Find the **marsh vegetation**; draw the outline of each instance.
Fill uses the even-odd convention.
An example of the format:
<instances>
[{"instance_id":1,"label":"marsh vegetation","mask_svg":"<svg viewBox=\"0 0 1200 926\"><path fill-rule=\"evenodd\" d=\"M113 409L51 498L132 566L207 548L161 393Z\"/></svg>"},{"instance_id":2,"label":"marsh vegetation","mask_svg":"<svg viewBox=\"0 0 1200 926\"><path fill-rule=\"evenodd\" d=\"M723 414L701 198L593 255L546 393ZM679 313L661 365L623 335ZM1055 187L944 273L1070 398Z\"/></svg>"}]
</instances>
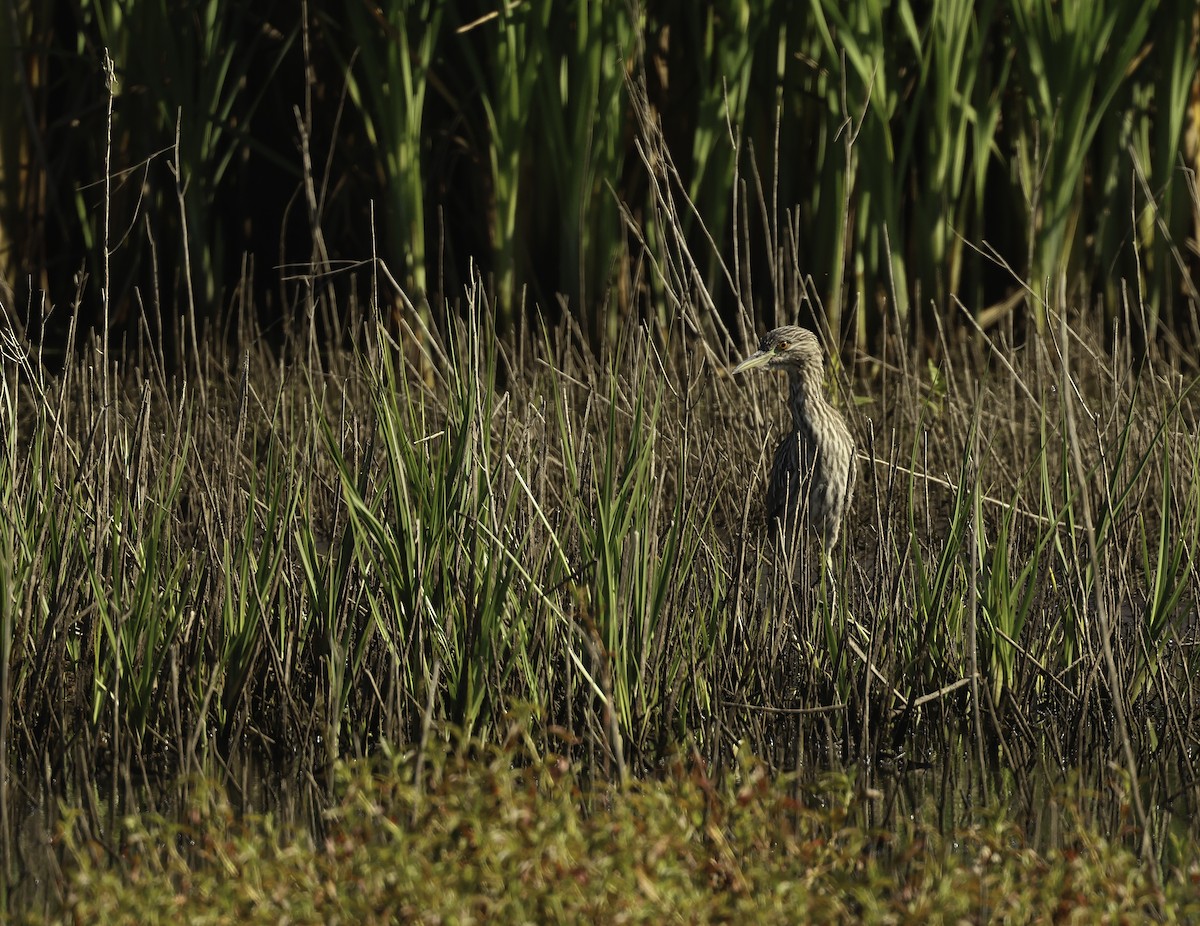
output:
<instances>
[{"instance_id":1,"label":"marsh vegetation","mask_svg":"<svg viewBox=\"0 0 1200 926\"><path fill-rule=\"evenodd\" d=\"M1162 31L1185 4L1093 4L1061 34L1056 8L940 4L927 22L864 2L843 22L839 4L706 11L705 30L686 31L664 10L587 6L528 5L445 22L410 3L338 18L320 5L259 43L304 62L307 104L294 112L294 191L306 208L304 259L280 253L271 293L251 257L228 275L221 173L255 145L230 122L263 48L222 42L230 84L209 86L207 150L188 149L188 108L170 106L174 146L145 162L134 155L138 130L161 139L163 110L145 108L137 54L167 35L111 32L101 4L78 5L84 36L107 36L126 88L105 87L103 187L76 188L88 270L58 299L0 288L0 844L9 906L92 917L128 887L152 908L211 881L305 885L306 904L345 884L388 911L465 910L508 917L602 915L642 891L642 918L682 909L832 920L934 910L1033 917L1059 901L1183 916L1196 876L1200 502L1198 311L1186 238L1197 207L1182 113L1196 70L1195 30ZM782 381L728 373L768 326L798 320L814 328L831 357L829 391L858 442L859 484L829 571L803 561L800 580L777 567L762 515L769 458L787 421ZM485 207L478 214L483 264L434 251L426 221L444 184L427 122L452 103ZM320 164L326 54L343 68L347 130ZM378 147L379 218L330 174ZM704 46L717 81L679 88L675 37ZM431 78L474 54L471 103ZM1058 42L1094 47L1098 35L1121 36L1070 74ZM804 882L808 907L767 908L767 888ZM904 60L882 54L882 29L899 15ZM809 190L796 144L803 131L819 141ZM494 848L528 830L528 868ZM449 874L474 866L493 885L474 895ZM213 79L202 54L172 80ZM7 187L4 222L34 206ZM449 861L438 871L399 864L414 855ZM598 101L579 124L565 121L579 98ZM515 876L530 906L500 903ZM136 163L145 171L138 196L120 182ZM527 139L520 119L532 106L543 134ZM365 235L335 252L333 228ZM554 239L552 273L535 249ZM774 67L767 96L749 92ZM189 5L220 19L223 3Z\"/></svg>"}]
</instances>

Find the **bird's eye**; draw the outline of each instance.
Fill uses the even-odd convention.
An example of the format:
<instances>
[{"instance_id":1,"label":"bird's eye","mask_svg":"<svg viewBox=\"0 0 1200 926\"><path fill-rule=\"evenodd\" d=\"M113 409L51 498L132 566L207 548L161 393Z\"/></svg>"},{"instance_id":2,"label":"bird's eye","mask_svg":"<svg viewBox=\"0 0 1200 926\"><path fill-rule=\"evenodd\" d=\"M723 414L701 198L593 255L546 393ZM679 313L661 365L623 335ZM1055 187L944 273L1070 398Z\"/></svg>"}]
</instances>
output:
<instances>
[{"instance_id":1,"label":"bird's eye","mask_svg":"<svg viewBox=\"0 0 1200 926\"><path fill-rule=\"evenodd\" d=\"M776 352L782 351L786 351L789 346L789 341L779 341L776 346Z\"/></svg>"}]
</instances>

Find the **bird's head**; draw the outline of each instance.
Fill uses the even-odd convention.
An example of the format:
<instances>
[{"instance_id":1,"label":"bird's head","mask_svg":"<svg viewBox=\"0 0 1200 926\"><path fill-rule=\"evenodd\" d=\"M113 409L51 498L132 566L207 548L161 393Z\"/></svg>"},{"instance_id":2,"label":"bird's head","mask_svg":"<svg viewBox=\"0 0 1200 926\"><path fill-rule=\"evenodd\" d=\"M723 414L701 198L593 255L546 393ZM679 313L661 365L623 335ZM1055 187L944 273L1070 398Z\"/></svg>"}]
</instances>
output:
<instances>
[{"instance_id":1,"label":"bird's head","mask_svg":"<svg viewBox=\"0 0 1200 926\"><path fill-rule=\"evenodd\" d=\"M773 330L763 337L756 352L737 365L732 372L736 374L755 369L765 369L820 373L823 369L823 352L817 337L809 330L796 326L783 326Z\"/></svg>"}]
</instances>

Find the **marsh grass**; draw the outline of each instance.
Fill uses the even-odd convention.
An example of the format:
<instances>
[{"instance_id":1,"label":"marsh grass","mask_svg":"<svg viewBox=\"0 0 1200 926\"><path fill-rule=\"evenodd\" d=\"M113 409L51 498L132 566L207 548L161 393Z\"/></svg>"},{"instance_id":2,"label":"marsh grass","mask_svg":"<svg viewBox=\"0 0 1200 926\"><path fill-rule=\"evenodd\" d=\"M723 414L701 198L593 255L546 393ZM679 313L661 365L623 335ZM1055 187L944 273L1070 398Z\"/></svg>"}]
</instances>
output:
<instances>
[{"instance_id":1,"label":"marsh grass","mask_svg":"<svg viewBox=\"0 0 1200 926\"><path fill-rule=\"evenodd\" d=\"M1067 300L1068 232L1081 221L1080 176L1031 130L1021 138L1027 176L1064 176L1058 204L1026 196L1040 277L1010 281L1037 310L1025 336L1010 323L957 332L935 313L936 340L910 345L903 243L890 240L918 115L908 115L897 174L867 170L903 116L895 74L875 61L887 18L866 3L853 23L817 3L820 99L847 120L838 158L824 154L819 195L788 213L778 129L773 174L740 152L740 109L751 103L748 61L770 30L743 34L710 17L701 43L738 79L697 90L707 123L690 150L734 187L677 167L645 73L633 65L621 96L615 84L638 24L625 11L599 10L573 55L525 8L487 22L502 42L473 65L489 74L529 35L538 48L484 106L493 143L492 243L503 260L491 284L475 276L451 304L429 307L420 110L435 32L396 18L381 48L369 15L352 23L364 75L349 78L372 141L392 153L380 172L405 175L380 225L413 233L394 274L374 258L340 291L322 247L298 288L301 323L271 347L245 305L224 331L187 313L172 358L145 321L124 349L77 331L82 281L62 357L46 358L35 323L0 305L0 840L6 892L57 891L80 912L102 902L69 878L38 874L64 861L100 883L131 856L182 883L228 861L228 843L205 842L197 857L137 855L164 833L124 819L158 811L167 832L217 790L272 837L273 820L322 836L351 819L352 845L459 812L468 828L439 834L459 842L496 808L453 806L486 784L513 799L498 812L529 819L520 795L553 798L551 816L574 834L593 812L637 816L640 800L731 813L704 833L707 871L737 899L757 896L722 841L771 817L762 793L825 804L809 848L832 833L862 841L841 862L892 850L904 873L926 846L978 825L985 805L1004 825L979 837L981 857L1010 847L1015 832L1046 853L1066 849L1177 888L1195 873L1198 590L1200 460L1195 360L1153 339L1135 349L1129 333L1154 330L1168 237L1137 228L1154 284L1099 307ZM830 353L830 391L858 438L860 487L829 571L801 549L798 564L779 564L761 520L766 471L786 420L781 381L730 378L731 363L764 327L814 317ZM989 7L969 30L961 3L925 32L906 31L938 127L934 179L966 159L947 205L967 228L978 211L1007 66L992 84L953 71L948 35L986 72ZM533 199L518 126L529 103L550 128L554 198L571 204L562 258L572 294L612 277L625 313L580 307L558 326L516 311L517 256ZM929 207L912 275L953 294L966 245ZM606 208L601 183L626 163L612 136L629 104L647 200ZM1046 79L1030 115L1090 139L1102 128L1095 107L1064 113L1036 59L1022 80ZM385 814L345 777L395 754L387 779L405 795ZM842 355L837 339L871 318L882 328L876 355ZM379 278L399 279L400 302L423 309L396 318L379 299ZM799 226L814 214L838 231L805 252ZM816 263L836 279L825 306L801 266ZM569 158L593 130L607 139L592 163ZM63 837L48 851L26 839L31 819ZM1162 84L1175 99L1195 65L1181 59ZM402 77L407 103L369 81L379 71ZM550 769L567 770L578 791L542 790ZM179 211L183 223L212 193L201 184ZM1017 852L1006 888L1037 863ZM874 881L847 885L861 914ZM869 305L886 274L895 306ZM205 136L226 165L233 136ZM237 80L203 95L217 109ZM322 206L313 192L310 218L319 237ZM201 154L177 139L176 163ZM851 190L871 202L852 215ZM241 73L231 50L220 73ZM220 288L202 259L208 294Z\"/></svg>"},{"instance_id":2,"label":"marsh grass","mask_svg":"<svg viewBox=\"0 0 1200 926\"><path fill-rule=\"evenodd\" d=\"M170 337L178 305L215 324L230 302L240 260L259 266L243 280L263 311L297 307L271 269L313 259L358 261L372 247L428 322L482 265L502 331L534 301L549 313L560 299L590 333L611 336L628 317L658 311L663 299L614 203L635 217L653 251L679 232L695 251L694 280L728 322L745 294L722 283L731 266L742 285L750 268L759 276L757 315L772 322L797 300L764 290L782 251L796 252L836 337L879 353L878 330L898 324L934 338L956 298L986 327L1016 315L1045 323L1042 308L1063 278L1072 301L1121 321L1124 285L1138 293L1130 337L1200 339L1195 313L1195 223L1197 16L1190 0L1145 3L943 2L724 3L699 10L672 3L439 3L399 0L381 7L316 0L261 9L240 0L77 0L52 15L30 0L18 0L4 21L13 35L0 52L0 287L11 302L70 301L75 270L89 272L81 309L98 323L102 298L117 332L136 329L141 317ZM645 95L676 158L676 185L696 207L661 220L658 177L642 168L641 99L626 91L630 74L644 76ZM757 212L763 228L744 225Z\"/></svg>"},{"instance_id":3,"label":"marsh grass","mask_svg":"<svg viewBox=\"0 0 1200 926\"><path fill-rule=\"evenodd\" d=\"M1189 863L1197 800L1195 768L1200 493L1195 362L1150 343L1136 358L1124 332L1151 309L1125 301L1127 324L1108 334L1060 295L1014 280L1041 308L1023 341L997 326L967 338L940 329L930 355L884 333L879 355L843 358L831 349L831 391L859 441L860 489L828 571L801 549L798 564L778 563L761 515L769 457L786 423L781 381L732 379L727 370L761 325L751 313L765 287L778 315L827 317L801 267L794 228L773 218L780 176L740 178L730 221L736 259L708 273L718 242L675 164L640 73L626 85L638 120L638 154L651 182L649 213L613 209L642 251L629 290L653 293L654 309L592 333L536 320L499 335L513 296L474 280L445 311L394 316L380 304L374 261L343 306L319 280L330 264L312 266L303 318L345 317L343 340L330 342L314 320L271 348L245 312L223 332L193 328L170 369L152 336L127 345L119 366L100 340L86 337L53 366L5 306L0 475L0 734L4 741L0 828L7 885L28 892L38 866L21 837L31 816L54 826L56 797L73 807L62 846L91 845L117 858L135 837L119 821L147 807L182 811L215 779L241 811L264 809L320 833L341 796L343 764L397 751L409 786L436 794L447 751L466 761L501 746L515 767L561 760L588 795L630 793L687 761L720 787L745 785L748 754L798 792L832 776L845 783L843 804L859 832L898 831L910 816L944 837L992 806L1047 852L1067 844L1059 813L1046 797L1069 785L1080 827L1140 851L1151 873ZM755 297L748 244L755 221L772 241L769 272ZM727 326L715 309L713 287L728 289L743 308ZM759 216L746 207L746 188L757 189Z\"/></svg>"},{"instance_id":4,"label":"marsh grass","mask_svg":"<svg viewBox=\"0 0 1200 926\"><path fill-rule=\"evenodd\" d=\"M833 770L881 799L860 804L863 825L886 828L930 799L950 824L986 798L1003 800L1017 825L1040 830L1046 790L1069 776L1093 798L1081 810L1088 825L1119 834L1133 788L1145 815L1139 830L1161 858L1194 818L1196 573L1193 558L1200 514L1194 373L1152 353L1140 370L1077 322L1014 346L999 338L956 343L927 366L863 359L852 369L862 482L831 574L794 586L774 564L759 510L767 463L785 416L779 382L732 380L722 342L692 333L682 312L666 331L627 325L611 348L592 353L568 326L497 338L481 284L464 293L462 321L437 332L388 331L364 306L353 328L357 348L314 354L304 333L278 354L249 341L240 361L223 366L224 349L208 342L206 387L162 372L152 354L129 358L105 406L104 355L85 351L52 376L28 343L4 342L0 628L4 629L3 721L9 733L6 856L15 877L12 813L60 795L79 807L78 831L117 851L117 818L196 775L218 775L251 807L250 778L317 808L329 798L338 761L372 755L386 742L414 757L457 743L502 744L517 724L532 754L561 753L586 781L626 783L659 770L683 748L721 779L744 750L803 780Z\"/></svg>"}]
</instances>

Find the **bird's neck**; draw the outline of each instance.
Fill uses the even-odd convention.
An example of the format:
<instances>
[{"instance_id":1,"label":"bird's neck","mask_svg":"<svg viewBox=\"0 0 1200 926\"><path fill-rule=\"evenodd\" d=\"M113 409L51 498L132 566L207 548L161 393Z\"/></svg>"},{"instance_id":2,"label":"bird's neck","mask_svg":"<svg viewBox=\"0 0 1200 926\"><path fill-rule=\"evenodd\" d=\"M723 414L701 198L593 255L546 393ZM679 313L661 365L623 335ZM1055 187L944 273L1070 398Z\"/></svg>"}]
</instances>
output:
<instances>
[{"instance_id":1,"label":"bird's neck","mask_svg":"<svg viewBox=\"0 0 1200 926\"><path fill-rule=\"evenodd\" d=\"M827 404L823 391L823 386L819 372L810 370L789 370L789 406L791 410L795 430L804 430L811 426L808 411L819 405Z\"/></svg>"}]
</instances>

